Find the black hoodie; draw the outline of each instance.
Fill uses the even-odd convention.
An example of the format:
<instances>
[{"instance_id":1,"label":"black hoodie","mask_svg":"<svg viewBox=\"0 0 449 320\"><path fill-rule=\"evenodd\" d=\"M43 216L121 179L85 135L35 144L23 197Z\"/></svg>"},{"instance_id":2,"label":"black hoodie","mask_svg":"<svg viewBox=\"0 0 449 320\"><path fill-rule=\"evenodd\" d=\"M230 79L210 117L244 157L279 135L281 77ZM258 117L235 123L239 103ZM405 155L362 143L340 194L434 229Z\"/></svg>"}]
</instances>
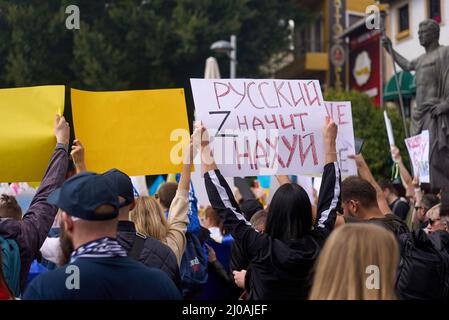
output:
<instances>
[{"instance_id":1,"label":"black hoodie","mask_svg":"<svg viewBox=\"0 0 449 320\"><path fill-rule=\"evenodd\" d=\"M300 239L286 243L272 237L265 233L261 234L254 230L245 219L226 181L218 170L207 172L205 176L206 189L212 206L223 221L225 229L229 231L235 240L240 246L244 254L250 263L246 276L248 298L256 300L276 300L307 299L311 283L311 271L326 238L334 227L336 216L336 209L340 207L340 173L337 163L328 163L324 169L318 204L316 223L314 229Z\"/></svg>"}]
</instances>

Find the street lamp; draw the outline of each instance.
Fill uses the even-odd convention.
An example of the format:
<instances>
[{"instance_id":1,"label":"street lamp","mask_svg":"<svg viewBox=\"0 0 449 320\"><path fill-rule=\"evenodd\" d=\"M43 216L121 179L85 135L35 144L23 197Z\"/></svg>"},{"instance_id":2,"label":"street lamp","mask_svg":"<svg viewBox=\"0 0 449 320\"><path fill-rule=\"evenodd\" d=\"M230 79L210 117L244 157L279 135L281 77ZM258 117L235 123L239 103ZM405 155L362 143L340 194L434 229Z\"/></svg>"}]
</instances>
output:
<instances>
[{"instance_id":1,"label":"street lamp","mask_svg":"<svg viewBox=\"0 0 449 320\"><path fill-rule=\"evenodd\" d=\"M230 61L230 78L236 78L237 55L237 39L235 35L231 35L230 40L231 41L221 40L217 41L212 44L210 48L211 50L216 52L219 53L224 53L229 57Z\"/></svg>"}]
</instances>

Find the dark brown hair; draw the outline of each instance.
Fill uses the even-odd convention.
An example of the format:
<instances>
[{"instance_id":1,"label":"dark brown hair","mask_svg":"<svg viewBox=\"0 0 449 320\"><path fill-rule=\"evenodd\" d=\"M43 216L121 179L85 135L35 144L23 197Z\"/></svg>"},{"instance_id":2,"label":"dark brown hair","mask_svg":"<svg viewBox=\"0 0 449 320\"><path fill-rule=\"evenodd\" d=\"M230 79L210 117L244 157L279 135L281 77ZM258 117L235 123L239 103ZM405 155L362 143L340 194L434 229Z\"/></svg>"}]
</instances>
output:
<instances>
[{"instance_id":1,"label":"dark brown hair","mask_svg":"<svg viewBox=\"0 0 449 320\"><path fill-rule=\"evenodd\" d=\"M169 209L174 198L175 197L178 186L176 183L172 182L166 182L168 183L163 183L160 187L157 193L157 197L160 201L160 202L165 208Z\"/></svg>"},{"instance_id":2,"label":"dark brown hair","mask_svg":"<svg viewBox=\"0 0 449 320\"><path fill-rule=\"evenodd\" d=\"M347 178L342 182L341 187L341 192L342 202L346 202L352 200L357 200L361 203L363 207L369 208L377 205L377 195L376 191L372 185L368 181L356 176L352 176Z\"/></svg>"},{"instance_id":3,"label":"dark brown hair","mask_svg":"<svg viewBox=\"0 0 449 320\"><path fill-rule=\"evenodd\" d=\"M216 212L213 208L209 206L205 210L205 217L209 219L215 226L219 227L221 234L224 235L226 234L226 231L224 230L223 223L220 218Z\"/></svg>"},{"instance_id":4,"label":"dark brown hair","mask_svg":"<svg viewBox=\"0 0 449 320\"><path fill-rule=\"evenodd\" d=\"M22 218L22 212L21 208L18 204L17 201L14 196L7 195L5 194L1 194L0 197L0 218L12 218L16 220L21 220Z\"/></svg>"},{"instance_id":5,"label":"dark brown hair","mask_svg":"<svg viewBox=\"0 0 449 320\"><path fill-rule=\"evenodd\" d=\"M399 193L397 189L393 184L393 183L387 180L381 180L379 183L379 185L382 190L386 190L387 189L391 192L397 196L399 196Z\"/></svg>"}]
</instances>

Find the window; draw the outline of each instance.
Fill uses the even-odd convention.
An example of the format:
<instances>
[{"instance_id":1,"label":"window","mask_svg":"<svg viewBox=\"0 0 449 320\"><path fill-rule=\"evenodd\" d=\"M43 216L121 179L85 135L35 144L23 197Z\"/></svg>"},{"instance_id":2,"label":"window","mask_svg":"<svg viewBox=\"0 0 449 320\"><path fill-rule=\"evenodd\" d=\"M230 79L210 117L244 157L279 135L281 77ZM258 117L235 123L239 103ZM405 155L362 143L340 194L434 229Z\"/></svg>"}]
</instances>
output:
<instances>
[{"instance_id":1,"label":"window","mask_svg":"<svg viewBox=\"0 0 449 320\"><path fill-rule=\"evenodd\" d=\"M295 33L296 43L295 47L296 57L300 57L306 54L309 41L309 37L310 33L307 30L306 26L303 26Z\"/></svg>"},{"instance_id":2,"label":"window","mask_svg":"<svg viewBox=\"0 0 449 320\"><path fill-rule=\"evenodd\" d=\"M429 18L433 19L439 23L441 23L442 19L441 14L441 0L428 0L428 8Z\"/></svg>"},{"instance_id":3,"label":"window","mask_svg":"<svg viewBox=\"0 0 449 320\"><path fill-rule=\"evenodd\" d=\"M410 36L410 2L406 2L405 4L400 5L396 11L397 21L397 29L396 40L401 40Z\"/></svg>"},{"instance_id":4,"label":"window","mask_svg":"<svg viewBox=\"0 0 449 320\"><path fill-rule=\"evenodd\" d=\"M399 26L398 30L399 32L403 32L409 30L409 8L408 4L400 8L399 9Z\"/></svg>"},{"instance_id":5,"label":"window","mask_svg":"<svg viewBox=\"0 0 449 320\"><path fill-rule=\"evenodd\" d=\"M296 45L295 47L296 57L300 57L304 55L308 52L323 52L323 27L322 29L323 22L321 18L314 20L308 24L301 26L295 33Z\"/></svg>"},{"instance_id":6,"label":"window","mask_svg":"<svg viewBox=\"0 0 449 320\"><path fill-rule=\"evenodd\" d=\"M314 31L315 33L314 37L315 45L314 43L314 48L316 52L321 52L323 51L322 44L322 23L321 19L318 19L315 23Z\"/></svg>"}]
</instances>

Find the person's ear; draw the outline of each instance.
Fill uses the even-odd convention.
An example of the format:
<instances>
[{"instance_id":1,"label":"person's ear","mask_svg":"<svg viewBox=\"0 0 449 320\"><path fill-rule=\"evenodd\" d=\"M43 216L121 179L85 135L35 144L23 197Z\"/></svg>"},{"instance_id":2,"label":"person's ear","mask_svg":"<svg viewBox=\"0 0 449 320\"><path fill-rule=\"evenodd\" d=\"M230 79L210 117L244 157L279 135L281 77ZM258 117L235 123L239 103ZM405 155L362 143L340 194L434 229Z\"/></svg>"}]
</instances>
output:
<instances>
[{"instance_id":1,"label":"person's ear","mask_svg":"<svg viewBox=\"0 0 449 320\"><path fill-rule=\"evenodd\" d=\"M136 205L136 203L134 199L130 205L129 204L129 209L130 211L134 209Z\"/></svg>"},{"instance_id":2,"label":"person's ear","mask_svg":"<svg viewBox=\"0 0 449 320\"><path fill-rule=\"evenodd\" d=\"M65 212L63 210L62 215L62 219L64 228L67 234L72 234L74 226L74 222L72 218Z\"/></svg>"},{"instance_id":3,"label":"person's ear","mask_svg":"<svg viewBox=\"0 0 449 320\"><path fill-rule=\"evenodd\" d=\"M352 212L355 213L357 213L359 209L359 205L357 201L353 200L351 200L350 203L352 208Z\"/></svg>"}]
</instances>

